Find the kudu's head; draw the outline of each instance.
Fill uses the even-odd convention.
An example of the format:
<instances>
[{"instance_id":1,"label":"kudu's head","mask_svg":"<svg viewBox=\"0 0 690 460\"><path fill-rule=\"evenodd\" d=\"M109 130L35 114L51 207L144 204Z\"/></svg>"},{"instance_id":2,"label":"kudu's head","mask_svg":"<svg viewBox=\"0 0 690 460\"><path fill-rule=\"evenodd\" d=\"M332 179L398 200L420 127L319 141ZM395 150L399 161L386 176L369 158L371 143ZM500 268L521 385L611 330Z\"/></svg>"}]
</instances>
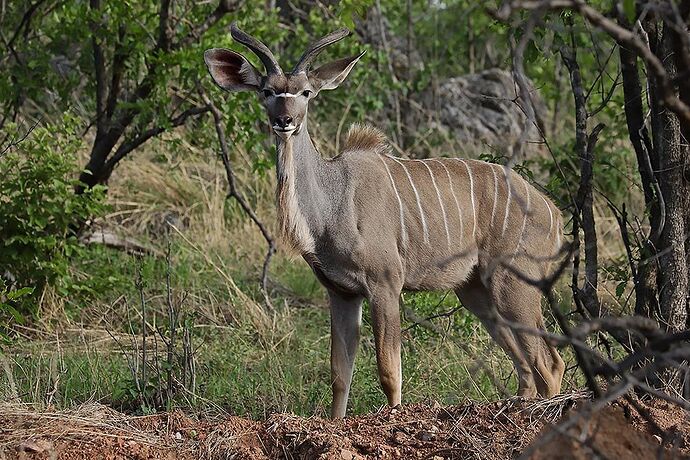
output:
<instances>
[{"instance_id":1,"label":"kudu's head","mask_svg":"<svg viewBox=\"0 0 690 460\"><path fill-rule=\"evenodd\" d=\"M291 73L285 74L271 51L262 42L240 30L235 23L231 24L231 35L236 41L243 44L259 57L265 68L266 76L257 70L243 55L227 49L217 48L207 50L204 55L206 65L217 86L229 91L256 91L265 107L272 127L276 134L285 141L294 133L298 133L306 121L308 102L322 90L334 89L343 81L363 54L334 61L312 70L310 66L315 57L327 46L344 38L350 33L347 29L340 29L320 39L309 46Z\"/></svg>"}]
</instances>

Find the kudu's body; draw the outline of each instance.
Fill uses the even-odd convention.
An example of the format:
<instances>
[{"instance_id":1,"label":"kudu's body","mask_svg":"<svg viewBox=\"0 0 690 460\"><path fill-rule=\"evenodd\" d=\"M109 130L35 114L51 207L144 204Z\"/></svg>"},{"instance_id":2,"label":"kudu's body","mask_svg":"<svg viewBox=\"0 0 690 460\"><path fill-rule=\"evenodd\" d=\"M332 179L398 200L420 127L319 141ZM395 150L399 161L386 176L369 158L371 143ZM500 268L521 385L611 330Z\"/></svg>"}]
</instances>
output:
<instances>
[{"instance_id":1,"label":"kudu's body","mask_svg":"<svg viewBox=\"0 0 690 460\"><path fill-rule=\"evenodd\" d=\"M307 131L306 102L320 90L336 88L361 56L340 60L308 72L309 61L324 47L348 34L340 30L313 44L292 73L285 76L265 46L233 26L233 37L253 50L263 60L269 75L252 77L246 59L228 50L208 50L205 62L218 85L234 91L249 85L263 94L267 110L277 136L278 214L281 232L285 240L304 257L329 293L331 314L332 417L341 417L345 414L359 336L363 300L367 298L371 307L379 377L390 405L400 404L402 379L400 357L401 340L399 302L401 290L454 290L463 305L479 317L497 343L509 354L518 372L520 396L550 396L559 392L564 366L558 352L537 334L509 329L503 320L534 329L544 329L538 290L520 278L539 279L547 276L561 243L562 214L550 201L513 171L483 161L456 159L406 160L389 155L385 137L375 128L353 126L342 154L332 159L324 159L315 148Z\"/></svg>"}]
</instances>

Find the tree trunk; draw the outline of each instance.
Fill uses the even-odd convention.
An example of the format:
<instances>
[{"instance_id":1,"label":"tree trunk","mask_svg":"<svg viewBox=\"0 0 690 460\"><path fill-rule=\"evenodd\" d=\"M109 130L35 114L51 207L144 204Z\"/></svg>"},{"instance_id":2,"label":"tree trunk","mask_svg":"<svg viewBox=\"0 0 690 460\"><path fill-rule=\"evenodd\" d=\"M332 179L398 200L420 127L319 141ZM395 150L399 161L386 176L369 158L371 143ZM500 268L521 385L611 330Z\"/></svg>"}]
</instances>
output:
<instances>
[{"instance_id":1,"label":"tree trunk","mask_svg":"<svg viewBox=\"0 0 690 460\"><path fill-rule=\"evenodd\" d=\"M657 135L659 140L659 177L666 210L664 226L661 230L658 248L659 258L659 272L657 280L657 289L659 293L660 321L669 332L677 332L686 329L688 316L688 300L690 295L687 234L690 229L687 225L690 212L690 181L687 180L685 172L690 161L690 152L684 132L689 132L688 127L682 127L678 117L668 108L660 106L657 113L660 131ZM679 68L684 65L682 57L677 53L676 42L682 40L671 26L665 24L656 28L662 35L658 39L657 55L661 59L670 78L676 78Z\"/></svg>"}]
</instances>

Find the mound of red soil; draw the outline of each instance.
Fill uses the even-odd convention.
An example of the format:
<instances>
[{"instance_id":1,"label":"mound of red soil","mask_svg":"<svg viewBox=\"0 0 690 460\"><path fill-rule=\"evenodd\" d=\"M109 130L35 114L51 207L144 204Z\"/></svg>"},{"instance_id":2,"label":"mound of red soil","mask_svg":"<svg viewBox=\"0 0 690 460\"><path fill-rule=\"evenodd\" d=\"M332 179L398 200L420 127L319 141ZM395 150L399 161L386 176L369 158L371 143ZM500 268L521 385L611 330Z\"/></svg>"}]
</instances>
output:
<instances>
[{"instance_id":1,"label":"mound of red soil","mask_svg":"<svg viewBox=\"0 0 690 460\"><path fill-rule=\"evenodd\" d=\"M234 417L196 419L177 412L138 417L125 416L102 406L85 406L75 410L59 412L37 412L16 406L0 406L0 458L51 459L119 459L226 458L249 459L422 459L498 459L511 458L524 454L535 459L560 458L582 459L597 456L605 458L685 458L690 452L690 414L677 407L662 402L640 403L653 424L627 404L614 404L590 415L584 400L562 396L550 400L536 401L509 400L486 404L471 403L461 406L443 407L437 404L414 404L333 422L317 418L306 418L285 414L275 414L261 422ZM555 429L553 423L560 420L568 426Z\"/></svg>"}]
</instances>

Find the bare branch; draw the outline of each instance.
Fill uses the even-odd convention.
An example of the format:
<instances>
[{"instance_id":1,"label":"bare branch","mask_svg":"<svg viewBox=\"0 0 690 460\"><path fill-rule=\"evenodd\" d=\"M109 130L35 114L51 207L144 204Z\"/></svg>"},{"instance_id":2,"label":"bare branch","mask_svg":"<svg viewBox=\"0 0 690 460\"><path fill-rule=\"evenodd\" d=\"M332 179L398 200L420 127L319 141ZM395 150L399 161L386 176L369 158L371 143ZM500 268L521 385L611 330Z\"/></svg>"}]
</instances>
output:
<instances>
[{"instance_id":1,"label":"bare branch","mask_svg":"<svg viewBox=\"0 0 690 460\"><path fill-rule=\"evenodd\" d=\"M23 137L12 139L0 152L0 159L7 153L14 147L15 147L25 140L38 125L42 119L38 119L22 136ZM6 137L3 142L8 138Z\"/></svg>"},{"instance_id":2,"label":"bare branch","mask_svg":"<svg viewBox=\"0 0 690 460\"><path fill-rule=\"evenodd\" d=\"M235 175L229 159L229 149L222 122L222 115L220 111L211 100L199 84L198 86L200 95L206 106L212 113L217 134L221 150L220 153L222 161L224 165L228 181L229 189L228 196L235 199L243 210L257 226L262 234L268 245L267 251L262 269L261 282L261 288L265 298L267 305L271 306L270 299L268 295L267 286L268 273L270 261L276 250L275 242L268 230L249 205L237 188Z\"/></svg>"}]
</instances>

